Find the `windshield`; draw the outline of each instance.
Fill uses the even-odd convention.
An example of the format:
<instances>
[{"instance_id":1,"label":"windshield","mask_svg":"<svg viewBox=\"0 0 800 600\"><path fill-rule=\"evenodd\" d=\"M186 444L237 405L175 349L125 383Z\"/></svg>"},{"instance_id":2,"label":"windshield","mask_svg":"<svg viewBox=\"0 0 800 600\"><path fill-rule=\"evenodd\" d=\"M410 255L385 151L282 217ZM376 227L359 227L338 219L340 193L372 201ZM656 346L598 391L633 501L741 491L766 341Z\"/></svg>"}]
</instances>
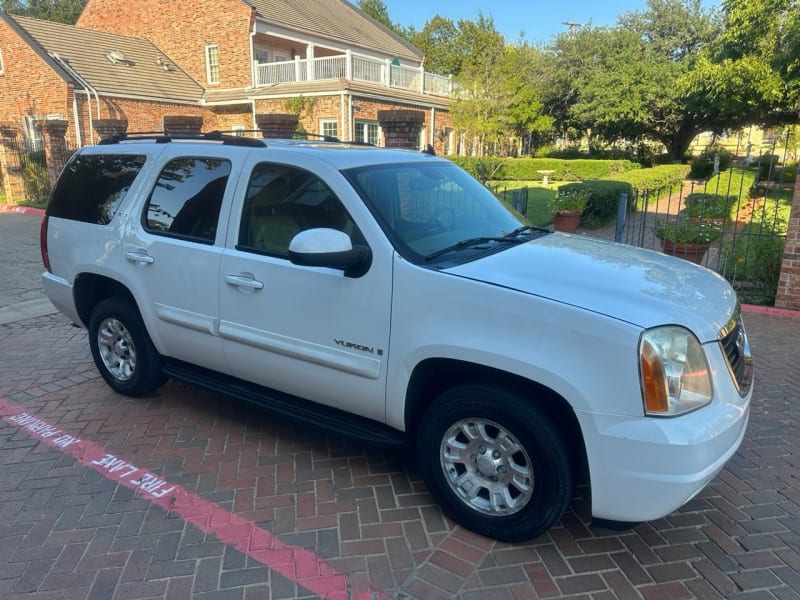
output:
<instances>
[{"instance_id":1,"label":"windshield","mask_svg":"<svg viewBox=\"0 0 800 600\"><path fill-rule=\"evenodd\" d=\"M370 208L399 252L413 262L424 263L427 257L438 257L441 251L456 246L455 250L474 249L475 244L458 245L461 241L488 238L500 238L526 225L508 209L487 189L467 173L452 163L441 161L426 163L386 164L351 169L344 172ZM501 243L490 240L483 244L484 250L490 245Z\"/></svg>"}]
</instances>

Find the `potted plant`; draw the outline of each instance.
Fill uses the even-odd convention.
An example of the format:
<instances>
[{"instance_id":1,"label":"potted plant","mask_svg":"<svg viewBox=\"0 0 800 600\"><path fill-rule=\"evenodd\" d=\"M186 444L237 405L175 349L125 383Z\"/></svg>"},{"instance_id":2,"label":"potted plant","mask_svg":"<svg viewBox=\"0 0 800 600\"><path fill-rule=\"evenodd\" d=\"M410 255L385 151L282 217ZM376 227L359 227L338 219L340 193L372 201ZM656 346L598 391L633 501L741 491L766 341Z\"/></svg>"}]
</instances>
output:
<instances>
[{"instance_id":1,"label":"potted plant","mask_svg":"<svg viewBox=\"0 0 800 600\"><path fill-rule=\"evenodd\" d=\"M577 230L577 226L584 208L585 209L590 197L590 191L579 189L573 189L571 190L560 190L556 193L551 201L551 209L553 213L553 222L554 230L559 231L573 233Z\"/></svg>"},{"instance_id":2,"label":"potted plant","mask_svg":"<svg viewBox=\"0 0 800 600\"><path fill-rule=\"evenodd\" d=\"M712 223L702 221L697 222L685 217L659 220L656 224L654 233L661 241L662 248L664 253L686 259L697 264L701 264L706 252L712 243L720 237L721 233L720 228Z\"/></svg>"},{"instance_id":3,"label":"potted plant","mask_svg":"<svg viewBox=\"0 0 800 600\"><path fill-rule=\"evenodd\" d=\"M722 226L730 217L731 210L737 197L718 194L699 193L688 195L686 202L686 214L695 222L709 222L716 226Z\"/></svg>"}]
</instances>

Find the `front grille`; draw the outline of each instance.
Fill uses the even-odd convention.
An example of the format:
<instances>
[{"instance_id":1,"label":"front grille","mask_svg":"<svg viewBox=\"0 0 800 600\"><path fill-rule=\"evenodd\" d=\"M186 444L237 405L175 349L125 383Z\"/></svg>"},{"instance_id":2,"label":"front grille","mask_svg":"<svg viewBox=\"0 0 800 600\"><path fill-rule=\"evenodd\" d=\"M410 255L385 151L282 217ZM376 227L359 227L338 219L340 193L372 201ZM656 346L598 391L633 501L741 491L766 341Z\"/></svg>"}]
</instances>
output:
<instances>
[{"instance_id":1,"label":"front grille","mask_svg":"<svg viewBox=\"0 0 800 600\"><path fill-rule=\"evenodd\" d=\"M739 310L720 333L720 343L729 369L741 396L746 395L752 383L752 360L748 341Z\"/></svg>"}]
</instances>

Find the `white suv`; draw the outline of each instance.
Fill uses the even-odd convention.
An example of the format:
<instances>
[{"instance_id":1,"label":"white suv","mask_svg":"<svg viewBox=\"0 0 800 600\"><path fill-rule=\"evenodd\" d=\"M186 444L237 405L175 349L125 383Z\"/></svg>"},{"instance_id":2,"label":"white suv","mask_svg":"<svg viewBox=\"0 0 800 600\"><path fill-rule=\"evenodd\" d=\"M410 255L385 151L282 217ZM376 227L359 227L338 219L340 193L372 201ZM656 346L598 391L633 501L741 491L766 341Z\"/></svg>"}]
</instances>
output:
<instances>
[{"instance_id":1,"label":"white suv","mask_svg":"<svg viewBox=\"0 0 800 600\"><path fill-rule=\"evenodd\" d=\"M445 159L421 153L330 143L260 140L208 134L199 138L117 139L78 151L60 177L43 223L44 286L56 308L88 329L92 355L102 376L115 391L130 395L151 394L171 375L310 423L379 444L411 444L431 493L458 523L498 540L519 541L540 535L558 521L571 499L575 482L588 481L594 518L635 522L663 517L692 498L715 476L740 445L748 420L752 375L748 344L734 292L724 280L704 268L650 251L528 227L473 178Z\"/></svg>"}]
</instances>

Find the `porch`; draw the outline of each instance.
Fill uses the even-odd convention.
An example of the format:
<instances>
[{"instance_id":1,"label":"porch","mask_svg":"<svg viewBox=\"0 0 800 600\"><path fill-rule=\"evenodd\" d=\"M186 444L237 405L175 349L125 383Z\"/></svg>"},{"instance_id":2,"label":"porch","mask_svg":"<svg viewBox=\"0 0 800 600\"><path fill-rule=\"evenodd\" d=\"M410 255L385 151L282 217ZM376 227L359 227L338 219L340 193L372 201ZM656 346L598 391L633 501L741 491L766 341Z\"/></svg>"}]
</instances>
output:
<instances>
[{"instance_id":1,"label":"porch","mask_svg":"<svg viewBox=\"0 0 800 600\"><path fill-rule=\"evenodd\" d=\"M357 54L348 51L344 54L303 59L298 56L291 60L262 63L256 61L254 64L256 87L263 87L285 83L346 79L352 81L376 84L384 87L416 92L421 94L448 97L452 94L453 85L451 77L426 72L423 67L416 68L395 64L390 59L382 60Z\"/></svg>"}]
</instances>

